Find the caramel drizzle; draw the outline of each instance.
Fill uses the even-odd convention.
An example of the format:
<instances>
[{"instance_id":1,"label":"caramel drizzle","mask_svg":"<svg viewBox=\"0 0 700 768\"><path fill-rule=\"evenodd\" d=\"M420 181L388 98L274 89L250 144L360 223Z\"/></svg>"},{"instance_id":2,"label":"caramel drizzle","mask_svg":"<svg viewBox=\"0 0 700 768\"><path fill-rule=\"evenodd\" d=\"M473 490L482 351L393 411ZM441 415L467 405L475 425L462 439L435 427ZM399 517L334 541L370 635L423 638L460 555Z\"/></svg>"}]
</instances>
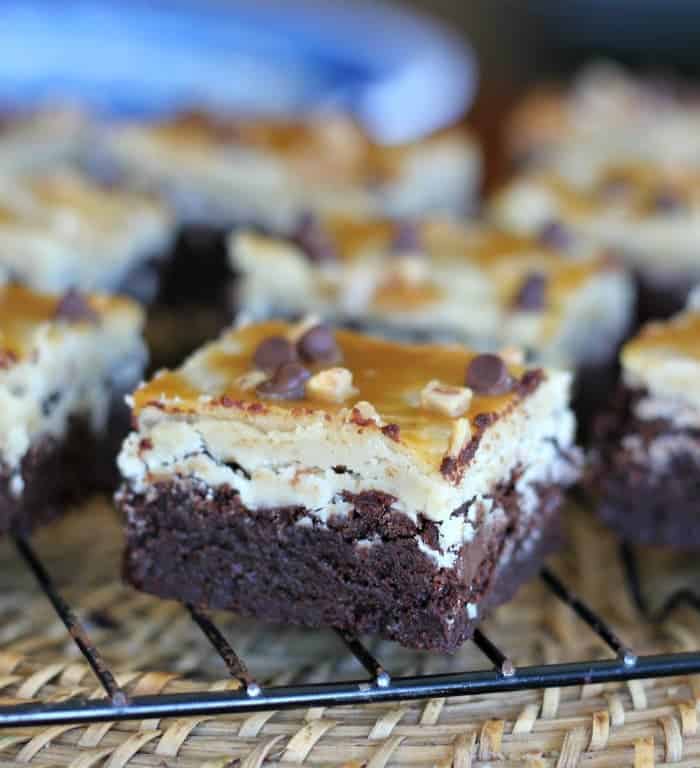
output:
<instances>
[{"instance_id":1,"label":"caramel drizzle","mask_svg":"<svg viewBox=\"0 0 700 768\"><path fill-rule=\"evenodd\" d=\"M466 367L476 354L459 346L408 345L372 338L346 331L338 331L335 336L344 356L340 364L351 371L357 395L345 403L320 403L307 398L300 400L262 400L251 390L243 390L234 383L251 370L253 352L261 341L273 335L287 335L292 327L282 322L268 322L227 333L219 342L207 348L177 371L163 372L139 388L134 397L135 414L151 404L172 412L201 413L215 412L218 418L247 412L252 414L285 413L293 417L313 414L338 416L350 409L354 403L365 400L375 407L384 423L397 425L400 442L434 466L443 458L455 418L420 407L419 393L430 379L437 379L446 385L463 386ZM475 395L465 416L473 423L482 414L502 414L512 409L522 397L517 388L505 394L496 396ZM509 366L513 378L519 378L524 371L520 366ZM313 373L324 366L311 366Z\"/></svg>"}]
</instances>

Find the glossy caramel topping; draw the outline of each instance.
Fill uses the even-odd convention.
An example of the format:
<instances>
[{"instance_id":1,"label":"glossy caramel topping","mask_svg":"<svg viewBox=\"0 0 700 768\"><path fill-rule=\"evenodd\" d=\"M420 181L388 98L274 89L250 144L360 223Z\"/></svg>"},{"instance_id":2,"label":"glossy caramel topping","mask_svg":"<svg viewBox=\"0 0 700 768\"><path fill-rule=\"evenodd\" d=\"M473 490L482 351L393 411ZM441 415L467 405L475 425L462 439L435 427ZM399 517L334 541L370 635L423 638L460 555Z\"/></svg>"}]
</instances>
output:
<instances>
[{"instance_id":1,"label":"glossy caramel topping","mask_svg":"<svg viewBox=\"0 0 700 768\"><path fill-rule=\"evenodd\" d=\"M156 205L153 200L132 192L106 188L93 182L87 177L72 171L61 171L29 176L15 183L15 187L2 187L0 203L0 225L27 224L38 227L66 226L68 215L73 223L91 229L114 227L127 216L144 210L156 211Z\"/></svg>"},{"instance_id":2,"label":"glossy caramel topping","mask_svg":"<svg viewBox=\"0 0 700 768\"><path fill-rule=\"evenodd\" d=\"M641 162L608 165L600 172L590 187L575 186L552 174L542 174L537 177L538 182L554 194L565 215L574 218L611 213L637 219L676 212L682 208L700 204L700 172L696 169L672 165L650 164Z\"/></svg>"},{"instance_id":3,"label":"glossy caramel topping","mask_svg":"<svg viewBox=\"0 0 700 768\"><path fill-rule=\"evenodd\" d=\"M665 360L675 358L692 360L700 363L700 312L686 311L666 322L655 322L647 324L638 335L624 346L622 353L623 366L638 368L647 364L652 364L661 358Z\"/></svg>"},{"instance_id":4,"label":"glossy caramel topping","mask_svg":"<svg viewBox=\"0 0 700 768\"><path fill-rule=\"evenodd\" d=\"M253 405L267 413L288 414L292 419L311 412L334 414L347 413L358 401L368 401L378 412L383 424L397 424L399 441L435 467L445 454L454 422L454 418L420 406L420 393L432 379L444 384L463 388L468 364L477 354L458 346L410 345L382 340L346 331L338 331L335 337L343 356L340 361L328 365L347 368L352 373L352 385L358 391L349 401L337 403L315 401L307 396L304 400L276 400L261 398L254 389L244 389L235 384L252 369L254 352L261 342L269 337L289 335L292 326L279 322L267 322L227 333L218 342L205 348L177 371L161 373L138 389L134 396L135 413L152 403L168 410L196 413L216 412L217 416L235 415L240 408ZM506 393L496 396L474 395L466 415L472 423L479 414L507 412L525 395L516 387ZM514 378L522 376L523 368L510 366L509 371ZM313 374L329 366L316 364L309 367Z\"/></svg>"},{"instance_id":5,"label":"glossy caramel topping","mask_svg":"<svg viewBox=\"0 0 700 768\"><path fill-rule=\"evenodd\" d=\"M32 350L34 335L39 327L46 324L52 324L53 328L52 332L58 332L64 324L55 320L63 297L36 293L18 284L8 283L0 286L0 358L5 359L9 353L13 359L20 359ZM83 297L90 307L98 316L114 310L130 310L134 307L130 301L116 297L109 297L102 295L92 295ZM92 325L91 321L70 322L71 327L89 329Z\"/></svg>"},{"instance_id":6,"label":"glossy caramel topping","mask_svg":"<svg viewBox=\"0 0 700 768\"><path fill-rule=\"evenodd\" d=\"M422 141L393 146L384 146L374 143L356 123L341 115L331 115L305 120L283 119L229 119L216 117L202 112L188 112L153 126L153 136L183 150L194 148L203 149L214 146L223 148L239 146L259 149L284 158L306 177L338 177L365 183L387 180L396 177L406 156L419 147L449 136L465 144L472 143L469 135L460 128L449 129Z\"/></svg>"},{"instance_id":7,"label":"glossy caramel topping","mask_svg":"<svg viewBox=\"0 0 700 768\"><path fill-rule=\"evenodd\" d=\"M568 258L532 239L517 236L494 229L470 228L448 219L434 218L420 221L417 225L429 264L446 267L470 264L490 277L502 305L511 306L525 276L533 272L541 272L547 277L547 302L544 310L554 314L565 309L567 301L594 275L609 268L609 262L602 254L578 259ZM397 225L387 219L366 219L347 216L326 216L322 224L333 237L336 250L346 262L358 261L370 255L385 254L390 266L394 254L389 254ZM382 284L374 297L374 305L380 309L419 307L440 301L443 294L432 278L428 269L424 280L415 282L391 278Z\"/></svg>"}]
</instances>

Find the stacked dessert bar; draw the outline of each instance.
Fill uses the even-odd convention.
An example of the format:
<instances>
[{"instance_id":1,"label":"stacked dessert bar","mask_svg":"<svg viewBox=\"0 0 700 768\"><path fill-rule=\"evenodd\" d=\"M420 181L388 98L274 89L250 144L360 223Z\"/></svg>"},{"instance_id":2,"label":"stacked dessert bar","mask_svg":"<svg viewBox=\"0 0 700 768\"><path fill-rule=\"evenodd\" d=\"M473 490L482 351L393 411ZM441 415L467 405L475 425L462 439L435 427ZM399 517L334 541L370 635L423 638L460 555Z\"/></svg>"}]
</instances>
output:
<instances>
[{"instance_id":1,"label":"stacked dessert bar","mask_svg":"<svg viewBox=\"0 0 700 768\"><path fill-rule=\"evenodd\" d=\"M68 162L77 161L83 154L91 136L91 126L86 117L75 110L59 109L48 109L28 112L0 112L0 174L5 175L46 170Z\"/></svg>"},{"instance_id":2,"label":"stacked dessert bar","mask_svg":"<svg viewBox=\"0 0 700 768\"><path fill-rule=\"evenodd\" d=\"M163 192L187 222L229 225L246 221L275 229L291 226L299 214L309 209L410 214L437 209L463 213L473 205L479 178L480 158L474 139L458 127L413 143L389 147L375 145L357 125L343 116L326 116L304 120L237 120L192 112L154 123L136 122L115 129L107 142L107 152L128 177L136 183Z\"/></svg>"},{"instance_id":3,"label":"stacked dessert bar","mask_svg":"<svg viewBox=\"0 0 700 768\"><path fill-rule=\"evenodd\" d=\"M613 63L601 62L584 68L568 87L549 85L534 89L514 111L506 129L508 150L515 164L521 168L546 168L569 180L584 183L601 168L615 162L647 162L668 167L697 167L700 162L700 143L698 139L700 124L700 104L697 98L697 86L677 80L633 76Z\"/></svg>"},{"instance_id":4,"label":"stacked dessert bar","mask_svg":"<svg viewBox=\"0 0 700 768\"><path fill-rule=\"evenodd\" d=\"M0 177L0 268L17 281L41 291L60 292L77 285L82 289L129 293L143 300L153 298L157 283L157 263L167 257L174 233L174 220L165 205L134 192L101 186L80 171L64 169L14 176Z\"/></svg>"},{"instance_id":5,"label":"stacked dessert bar","mask_svg":"<svg viewBox=\"0 0 700 768\"><path fill-rule=\"evenodd\" d=\"M700 308L695 303L671 320L649 324L624 347L621 355L622 385L610 408L598 417L588 484L603 519L628 540L695 550L700 548L700 537L697 530L697 516L700 500Z\"/></svg>"},{"instance_id":6,"label":"stacked dessert bar","mask_svg":"<svg viewBox=\"0 0 700 768\"><path fill-rule=\"evenodd\" d=\"M60 296L41 294L14 283L0 284L0 532L25 533L38 524L46 522L92 491L113 488L115 447L125 435L128 423L123 397L141 378L147 353L140 335L144 317L138 305L126 299L84 294L71 290Z\"/></svg>"},{"instance_id":7,"label":"stacked dessert bar","mask_svg":"<svg viewBox=\"0 0 700 768\"><path fill-rule=\"evenodd\" d=\"M700 278L700 260L697 246L700 235L700 170L685 167L670 169L644 163L626 164L617 163L606 166L585 186L572 183L549 171L526 174L513 180L493 200L491 210L496 222L516 233L555 240L574 254L578 249L593 247L605 248L623 262L637 278L640 291L640 313L643 318L667 316L683 307L691 286Z\"/></svg>"},{"instance_id":8,"label":"stacked dessert bar","mask_svg":"<svg viewBox=\"0 0 700 768\"><path fill-rule=\"evenodd\" d=\"M407 345L329 328L311 321L293 325L274 321L230 331L195 354L176 371L162 371L136 391L133 400L134 431L125 443L118 463L125 481L117 499L127 523L126 578L135 586L158 595L274 620L341 627L356 632L378 632L411 646L452 650L470 634L477 619L514 592L559 540L558 513L563 488L578 477L578 455L573 447L574 419L568 405L569 374L509 364L496 354L477 354L462 346Z\"/></svg>"}]
</instances>

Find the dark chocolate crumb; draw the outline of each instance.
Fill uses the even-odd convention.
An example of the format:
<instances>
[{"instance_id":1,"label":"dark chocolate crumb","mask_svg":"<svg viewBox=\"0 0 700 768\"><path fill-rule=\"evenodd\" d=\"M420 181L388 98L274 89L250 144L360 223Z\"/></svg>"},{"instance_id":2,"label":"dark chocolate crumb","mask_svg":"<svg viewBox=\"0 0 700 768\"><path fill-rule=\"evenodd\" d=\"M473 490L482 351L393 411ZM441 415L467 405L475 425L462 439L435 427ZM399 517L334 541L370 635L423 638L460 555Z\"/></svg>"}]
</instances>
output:
<instances>
[{"instance_id":1,"label":"dark chocolate crumb","mask_svg":"<svg viewBox=\"0 0 700 768\"><path fill-rule=\"evenodd\" d=\"M297 349L300 357L306 362L329 362L339 359L339 350L333 332L324 324L318 324L305 332L297 342Z\"/></svg>"},{"instance_id":2,"label":"dark chocolate crumb","mask_svg":"<svg viewBox=\"0 0 700 768\"><path fill-rule=\"evenodd\" d=\"M70 323L97 323L99 319L99 315L91 306L87 297L75 288L70 288L61 298L58 303L54 312L54 320L63 321Z\"/></svg>"},{"instance_id":3,"label":"dark chocolate crumb","mask_svg":"<svg viewBox=\"0 0 700 768\"><path fill-rule=\"evenodd\" d=\"M439 525L420 514L418 516L418 521L420 529L420 535L424 543L431 549L442 553L439 540Z\"/></svg>"},{"instance_id":4,"label":"dark chocolate crumb","mask_svg":"<svg viewBox=\"0 0 700 768\"><path fill-rule=\"evenodd\" d=\"M279 367L286 363L296 361L297 355L294 345L287 339L281 336L272 336L263 340L257 347L253 356L253 360L255 367L269 373L276 371Z\"/></svg>"},{"instance_id":5,"label":"dark chocolate crumb","mask_svg":"<svg viewBox=\"0 0 700 768\"><path fill-rule=\"evenodd\" d=\"M515 308L524 311L540 311L545 307L546 303L547 277L543 273L534 271L526 274L517 292L513 303Z\"/></svg>"},{"instance_id":6,"label":"dark chocolate crumb","mask_svg":"<svg viewBox=\"0 0 700 768\"><path fill-rule=\"evenodd\" d=\"M487 395L500 395L509 391L512 387L512 381L506 365L500 356L493 354L481 354L472 359L467 367L465 379L466 385L478 394Z\"/></svg>"},{"instance_id":7,"label":"dark chocolate crumb","mask_svg":"<svg viewBox=\"0 0 700 768\"><path fill-rule=\"evenodd\" d=\"M243 476L245 479L250 480L251 476L249 472L239 464L236 462L225 462L225 465L229 468L236 474Z\"/></svg>"},{"instance_id":8,"label":"dark chocolate crumb","mask_svg":"<svg viewBox=\"0 0 700 768\"><path fill-rule=\"evenodd\" d=\"M274 373L270 379L258 385L257 391L260 395L271 398L284 399L302 399L305 394L305 385L310 376L309 371L298 362L287 362L280 366Z\"/></svg>"},{"instance_id":9,"label":"dark chocolate crumb","mask_svg":"<svg viewBox=\"0 0 700 768\"><path fill-rule=\"evenodd\" d=\"M394 423L391 423L386 425L381 428L381 432L386 436L395 442L399 442L400 436L400 426Z\"/></svg>"},{"instance_id":10,"label":"dark chocolate crumb","mask_svg":"<svg viewBox=\"0 0 700 768\"><path fill-rule=\"evenodd\" d=\"M475 415L473 422L474 426L479 430L484 430L497 421L498 417L496 413L492 412L485 412Z\"/></svg>"}]
</instances>

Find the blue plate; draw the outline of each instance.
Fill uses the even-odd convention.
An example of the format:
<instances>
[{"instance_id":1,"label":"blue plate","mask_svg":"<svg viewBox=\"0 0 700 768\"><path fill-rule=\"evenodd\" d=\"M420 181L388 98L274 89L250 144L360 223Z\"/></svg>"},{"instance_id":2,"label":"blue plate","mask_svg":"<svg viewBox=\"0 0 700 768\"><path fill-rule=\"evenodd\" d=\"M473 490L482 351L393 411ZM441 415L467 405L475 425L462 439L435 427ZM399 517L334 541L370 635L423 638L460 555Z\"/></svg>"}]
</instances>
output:
<instances>
[{"instance_id":1,"label":"blue plate","mask_svg":"<svg viewBox=\"0 0 700 768\"><path fill-rule=\"evenodd\" d=\"M212 0L123 0L117 3L106 0L3 0L0 15L0 101L28 105L52 100L73 101L113 114L154 114L197 105L239 113L290 114L333 106L352 111L377 138L390 142L410 139L455 120L469 107L474 91L476 76L472 53L454 34L432 21L389 5L337 0L244 0L228 2Z\"/></svg>"}]
</instances>

